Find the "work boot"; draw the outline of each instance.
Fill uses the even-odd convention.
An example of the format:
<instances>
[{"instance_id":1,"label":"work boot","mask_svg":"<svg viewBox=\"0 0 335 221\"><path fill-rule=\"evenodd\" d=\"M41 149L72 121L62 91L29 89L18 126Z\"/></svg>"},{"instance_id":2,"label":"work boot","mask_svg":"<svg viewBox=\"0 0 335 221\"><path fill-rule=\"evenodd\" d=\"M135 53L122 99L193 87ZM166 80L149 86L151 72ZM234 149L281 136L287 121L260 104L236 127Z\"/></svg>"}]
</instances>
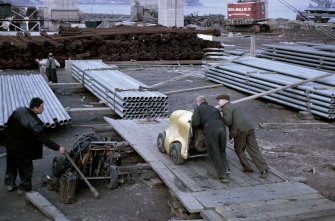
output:
<instances>
[{"instance_id":1,"label":"work boot","mask_svg":"<svg viewBox=\"0 0 335 221\"><path fill-rule=\"evenodd\" d=\"M260 178L264 178L263 179L265 178L269 175L270 171L270 169L267 169L265 170L260 173Z\"/></svg>"},{"instance_id":2,"label":"work boot","mask_svg":"<svg viewBox=\"0 0 335 221\"><path fill-rule=\"evenodd\" d=\"M14 185L7 185L7 191L11 192L15 190L16 188L16 186Z\"/></svg>"},{"instance_id":3,"label":"work boot","mask_svg":"<svg viewBox=\"0 0 335 221\"><path fill-rule=\"evenodd\" d=\"M228 181L230 180L225 177L220 177L222 176L218 177L218 179L221 183L225 183L230 182Z\"/></svg>"},{"instance_id":4,"label":"work boot","mask_svg":"<svg viewBox=\"0 0 335 221\"><path fill-rule=\"evenodd\" d=\"M24 196L26 192L26 191L19 189L18 192L19 197L20 196Z\"/></svg>"},{"instance_id":5,"label":"work boot","mask_svg":"<svg viewBox=\"0 0 335 221\"><path fill-rule=\"evenodd\" d=\"M252 168L244 167L243 167L243 172L247 173L251 172L255 172L254 171Z\"/></svg>"}]
</instances>

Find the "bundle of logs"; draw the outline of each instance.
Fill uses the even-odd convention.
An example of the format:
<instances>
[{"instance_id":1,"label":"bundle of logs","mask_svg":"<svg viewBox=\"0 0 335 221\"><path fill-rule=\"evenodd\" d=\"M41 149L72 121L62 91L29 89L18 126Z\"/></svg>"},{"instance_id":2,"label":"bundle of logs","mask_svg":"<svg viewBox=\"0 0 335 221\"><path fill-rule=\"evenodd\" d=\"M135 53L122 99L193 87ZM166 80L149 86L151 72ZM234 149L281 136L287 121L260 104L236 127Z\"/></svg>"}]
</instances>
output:
<instances>
[{"instance_id":1,"label":"bundle of logs","mask_svg":"<svg viewBox=\"0 0 335 221\"><path fill-rule=\"evenodd\" d=\"M21 69L38 68L35 59L47 58L48 53L52 52L63 66L67 59L101 59L106 62L112 61L153 60L198 60L203 58L202 48L222 47L219 42L207 41L197 37L197 34L220 35L219 30L202 30L160 27L117 27L106 29L91 29L61 28L58 35L48 35L42 32L40 36L21 35L15 36L0 36L0 69Z\"/></svg>"}]
</instances>

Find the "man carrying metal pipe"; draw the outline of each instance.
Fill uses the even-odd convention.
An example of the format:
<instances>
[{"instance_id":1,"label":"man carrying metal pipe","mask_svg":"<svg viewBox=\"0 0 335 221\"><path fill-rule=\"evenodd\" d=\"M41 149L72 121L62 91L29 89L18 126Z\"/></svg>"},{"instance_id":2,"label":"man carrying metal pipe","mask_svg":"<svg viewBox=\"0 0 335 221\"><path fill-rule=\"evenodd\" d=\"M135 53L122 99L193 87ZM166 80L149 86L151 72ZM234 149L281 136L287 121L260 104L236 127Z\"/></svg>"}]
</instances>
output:
<instances>
[{"instance_id":1,"label":"man carrying metal pipe","mask_svg":"<svg viewBox=\"0 0 335 221\"><path fill-rule=\"evenodd\" d=\"M36 59L36 63L37 61L41 67L45 67L46 68L45 72L48 78L48 82L57 83L58 83L58 80L56 72L56 68L61 66L60 65L59 62L55 59L52 53L49 53L48 58L46 59L42 59L41 61L38 59Z\"/></svg>"},{"instance_id":2,"label":"man carrying metal pipe","mask_svg":"<svg viewBox=\"0 0 335 221\"><path fill-rule=\"evenodd\" d=\"M234 104L230 103L230 99L229 95L224 95L224 94L216 97L219 108L221 108L221 112L225 123L229 128L229 137L234 139L234 148L237 155L243 168L244 172L254 172L245 154L245 150L247 151L253 161L260 172L260 178L266 178L270 172L269 166L268 166L259 149L255 135L255 131L250 122L246 117L242 110Z\"/></svg>"},{"instance_id":3,"label":"man carrying metal pipe","mask_svg":"<svg viewBox=\"0 0 335 221\"><path fill-rule=\"evenodd\" d=\"M33 160L42 158L43 152L43 144L53 150L57 151L61 154L64 154L65 149L48 138L43 129L43 122L36 116L44 111L44 104L42 99L38 98L32 98L30 102L29 108L25 107L19 107L13 112L9 118L4 139L4 145L7 150L7 163L5 179L4 183L7 187L8 192L16 189L16 178L18 173L21 181L18 187L20 193L31 191L32 187L31 178L32 180L33 166Z\"/></svg>"}]
</instances>

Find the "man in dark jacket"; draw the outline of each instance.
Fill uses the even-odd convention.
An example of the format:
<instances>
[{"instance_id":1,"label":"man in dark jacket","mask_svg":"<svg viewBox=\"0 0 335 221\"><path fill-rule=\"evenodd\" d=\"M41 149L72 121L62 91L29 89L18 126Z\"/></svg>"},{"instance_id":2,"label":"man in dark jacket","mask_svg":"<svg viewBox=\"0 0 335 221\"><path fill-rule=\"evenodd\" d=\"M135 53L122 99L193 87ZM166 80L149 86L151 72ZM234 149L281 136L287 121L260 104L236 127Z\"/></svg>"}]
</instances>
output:
<instances>
[{"instance_id":1,"label":"man in dark jacket","mask_svg":"<svg viewBox=\"0 0 335 221\"><path fill-rule=\"evenodd\" d=\"M254 129L250 122L246 117L242 110L238 108L236 104L231 104L229 95L220 95L215 98L218 100L218 104L221 109L221 112L225 123L229 128L229 137L234 139L234 148L237 155L242 165L245 172L253 172L253 170L249 163L245 153L245 149L246 150L257 167L261 174L260 177L262 178L266 178L270 171L268 166L259 149L256 138Z\"/></svg>"},{"instance_id":2,"label":"man in dark jacket","mask_svg":"<svg viewBox=\"0 0 335 221\"><path fill-rule=\"evenodd\" d=\"M31 190L32 186L31 182L33 170L33 164L32 160L41 159L43 154L43 144L44 144L51 149L58 151L62 154L64 154L65 149L48 138L43 129L43 124L37 115L42 113L44 109L43 99L38 98L33 98L30 103L30 107L21 107L15 110L9 118L7 125L5 138L4 139L4 144L7 149L7 163L5 179L4 183L7 187L8 191L13 191L16 187L16 178L18 173L21 180L18 189L22 192L27 192Z\"/></svg>"},{"instance_id":3,"label":"man in dark jacket","mask_svg":"<svg viewBox=\"0 0 335 221\"><path fill-rule=\"evenodd\" d=\"M192 126L196 128L200 128L204 130L205 140L205 145L207 149L207 153L212 160L218 175L218 179L222 182L226 182L229 180L225 177L228 171L228 163L225 150L226 148L226 131L224 123L218 109L208 104L205 96L200 96L196 98L197 107L196 107L192 116Z\"/></svg>"}]
</instances>

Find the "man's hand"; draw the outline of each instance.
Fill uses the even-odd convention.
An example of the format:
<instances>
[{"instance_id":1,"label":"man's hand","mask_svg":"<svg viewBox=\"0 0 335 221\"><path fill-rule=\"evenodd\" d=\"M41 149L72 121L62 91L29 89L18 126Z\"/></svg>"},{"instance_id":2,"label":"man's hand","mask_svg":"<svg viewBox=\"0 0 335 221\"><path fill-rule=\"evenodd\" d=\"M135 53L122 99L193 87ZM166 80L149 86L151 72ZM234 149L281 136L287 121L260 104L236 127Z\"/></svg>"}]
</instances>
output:
<instances>
[{"instance_id":1,"label":"man's hand","mask_svg":"<svg viewBox=\"0 0 335 221\"><path fill-rule=\"evenodd\" d=\"M60 154L64 154L65 152L65 148L64 147L60 147L58 151Z\"/></svg>"}]
</instances>

